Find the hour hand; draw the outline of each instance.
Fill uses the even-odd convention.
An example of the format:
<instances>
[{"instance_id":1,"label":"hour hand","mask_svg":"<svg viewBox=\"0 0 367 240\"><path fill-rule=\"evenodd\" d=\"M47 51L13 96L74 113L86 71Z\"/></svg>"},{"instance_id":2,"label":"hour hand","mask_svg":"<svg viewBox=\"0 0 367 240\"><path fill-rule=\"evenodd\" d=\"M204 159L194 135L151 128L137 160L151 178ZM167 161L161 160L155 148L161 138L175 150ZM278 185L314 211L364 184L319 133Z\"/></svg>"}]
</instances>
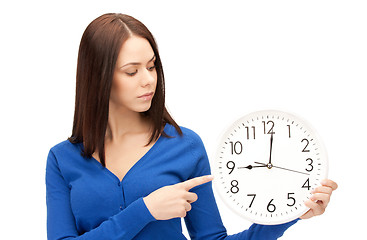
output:
<instances>
[{"instance_id":1,"label":"hour hand","mask_svg":"<svg viewBox=\"0 0 367 240\"><path fill-rule=\"evenodd\" d=\"M241 169L246 168L250 170L254 168L265 167L267 166L265 165L266 166L262 165L258 166L249 165L245 167L238 167L238 169Z\"/></svg>"}]
</instances>

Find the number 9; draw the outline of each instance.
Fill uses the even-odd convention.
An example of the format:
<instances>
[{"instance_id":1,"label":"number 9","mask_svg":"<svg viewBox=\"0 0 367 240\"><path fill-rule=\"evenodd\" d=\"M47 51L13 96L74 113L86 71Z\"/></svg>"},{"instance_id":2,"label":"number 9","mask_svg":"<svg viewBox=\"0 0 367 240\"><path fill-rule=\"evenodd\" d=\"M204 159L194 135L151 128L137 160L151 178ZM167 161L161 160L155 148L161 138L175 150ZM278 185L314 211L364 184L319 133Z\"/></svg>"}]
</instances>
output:
<instances>
[{"instance_id":1,"label":"number 9","mask_svg":"<svg viewBox=\"0 0 367 240\"><path fill-rule=\"evenodd\" d=\"M228 161L226 165L227 167L227 168L231 170L229 173L230 175L232 173L235 167L235 163L233 161L229 161L229 163Z\"/></svg>"}]
</instances>

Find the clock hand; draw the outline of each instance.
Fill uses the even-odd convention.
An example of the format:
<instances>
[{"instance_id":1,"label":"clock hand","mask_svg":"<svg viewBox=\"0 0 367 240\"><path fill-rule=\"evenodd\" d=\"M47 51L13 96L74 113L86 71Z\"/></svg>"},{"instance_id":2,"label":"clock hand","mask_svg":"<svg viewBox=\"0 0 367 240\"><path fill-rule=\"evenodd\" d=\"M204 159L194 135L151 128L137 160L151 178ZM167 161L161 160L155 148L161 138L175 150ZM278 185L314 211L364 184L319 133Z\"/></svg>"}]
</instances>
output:
<instances>
[{"instance_id":1,"label":"clock hand","mask_svg":"<svg viewBox=\"0 0 367 240\"><path fill-rule=\"evenodd\" d=\"M269 168L270 170L273 166L274 168L278 168L280 169L294 172L306 175L311 175L308 173L306 173L298 171L285 168L272 165L273 164L266 164L258 162L256 162L254 163L261 164L263 166L265 166Z\"/></svg>"},{"instance_id":2,"label":"clock hand","mask_svg":"<svg viewBox=\"0 0 367 240\"><path fill-rule=\"evenodd\" d=\"M273 166L273 167L285 170L294 172L306 175L311 175L308 173L306 173L294 170L284 168L276 166Z\"/></svg>"},{"instance_id":3,"label":"clock hand","mask_svg":"<svg viewBox=\"0 0 367 240\"><path fill-rule=\"evenodd\" d=\"M264 167L266 167L266 165L256 166L249 165L245 167L238 167L238 169L241 169L246 168L250 170L253 168Z\"/></svg>"},{"instance_id":4,"label":"clock hand","mask_svg":"<svg viewBox=\"0 0 367 240\"><path fill-rule=\"evenodd\" d=\"M272 151L273 139L273 134L271 134L270 143L270 153L269 160L269 164L271 164Z\"/></svg>"},{"instance_id":5,"label":"clock hand","mask_svg":"<svg viewBox=\"0 0 367 240\"><path fill-rule=\"evenodd\" d=\"M259 164L264 166L267 166L268 164L257 162L254 163Z\"/></svg>"},{"instance_id":6,"label":"clock hand","mask_svg":"<svg viewBox=\"0 0 367 240\"><path fill-rule=\"evenodd\" d=\"M274 166L270 163L267 164L258 162L254 162L254 163L261 164L261 165L270 169Z\"/></svg>"}]
</instances>

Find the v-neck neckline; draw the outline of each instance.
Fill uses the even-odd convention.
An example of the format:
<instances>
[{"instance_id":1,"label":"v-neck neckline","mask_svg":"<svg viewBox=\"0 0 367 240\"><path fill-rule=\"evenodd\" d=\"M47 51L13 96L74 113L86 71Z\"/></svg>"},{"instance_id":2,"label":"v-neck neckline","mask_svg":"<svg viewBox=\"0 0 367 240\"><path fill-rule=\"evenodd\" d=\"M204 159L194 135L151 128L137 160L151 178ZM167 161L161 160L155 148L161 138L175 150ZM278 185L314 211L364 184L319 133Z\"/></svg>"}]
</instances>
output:
<instances>
[{"instance_id":1,"label":"v-neck neckline","mask_svg":"<svg viewBox=\"0 0 367 240\"><path fill-rule=\"evenodd\" d=\"M120 181L120 178L119 177L106 167L103 167L101 163L96 159L92 156L91 158L93 163L102 169L112 178L120 183L124 182L124 181L134 170L136 168L144 162L158 146L162 140L162 134L153 145L138 161L134 163L131 167L126 173Z\"/></svg>"}]
</instances>

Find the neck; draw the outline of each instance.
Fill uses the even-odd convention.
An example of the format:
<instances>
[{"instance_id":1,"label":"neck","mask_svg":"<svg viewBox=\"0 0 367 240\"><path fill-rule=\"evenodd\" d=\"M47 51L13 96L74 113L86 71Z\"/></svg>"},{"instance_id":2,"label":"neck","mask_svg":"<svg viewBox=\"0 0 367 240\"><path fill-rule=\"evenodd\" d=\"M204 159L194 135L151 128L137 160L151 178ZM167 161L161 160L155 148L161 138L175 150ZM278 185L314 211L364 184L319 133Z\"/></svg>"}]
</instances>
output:
<instances>
[{"instance_id":1,"label":"neck","mask_svg":"<svg viewBox=\"0 0 367 240\"><path fill-rule=\"evenodd\" d=\"M150 122L141 113L130 111L125 109L117 108L110 104L109 113L108 124L106 134L106 140L115 142L121 139L130 134L141 134L143 133L150 134L151 128Z\"/></svg>"}]
</instances>

